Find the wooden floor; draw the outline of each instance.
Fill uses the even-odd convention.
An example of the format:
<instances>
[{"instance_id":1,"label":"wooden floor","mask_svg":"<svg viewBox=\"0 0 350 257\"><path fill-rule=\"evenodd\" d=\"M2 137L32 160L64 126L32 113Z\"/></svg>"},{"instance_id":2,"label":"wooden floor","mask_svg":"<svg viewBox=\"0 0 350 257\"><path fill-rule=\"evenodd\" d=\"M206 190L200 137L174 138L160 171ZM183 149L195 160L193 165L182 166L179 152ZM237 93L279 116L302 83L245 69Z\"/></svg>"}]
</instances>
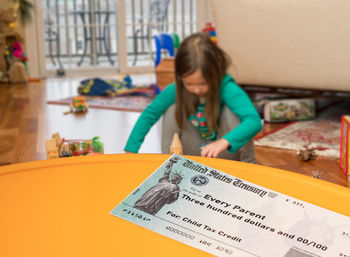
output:
<instances>
[{"instance_id":1,"label":"wooden floor","mask_svg":"<svg viewBox=\"0 0 350 257\"><path fill-rule=\"evenodd\" d=\"M106 154L124 153L123 148L130 132L140 113L90 108L86 114L78 115L70 114L66 115L62 114L68 110L68 106L48 105L46 101L77 95L76 87L83 78L65 78L61 79L49 79L38 83L22 84L0 84L0 165L6 165L29 161L41 160L46 159L45 152L45 139L50 138L52 133L59 132L63 138L88 139L98 135L104 144ZM312 177L312 171L322 172L321 179L344 186L349 186L347 178L340 169L338 160L324 157L318 157L314 160L306 162L300 160L295 151L256 146L257 159L259 164L295 172ZM140 150L143 153L160 153L161 120L151 130ZM153 75L140 75L133 77L134 81L140 83L154 79ZM264 124L263 132L267 132L281 125Z\"/></svg>"}]
</instances>

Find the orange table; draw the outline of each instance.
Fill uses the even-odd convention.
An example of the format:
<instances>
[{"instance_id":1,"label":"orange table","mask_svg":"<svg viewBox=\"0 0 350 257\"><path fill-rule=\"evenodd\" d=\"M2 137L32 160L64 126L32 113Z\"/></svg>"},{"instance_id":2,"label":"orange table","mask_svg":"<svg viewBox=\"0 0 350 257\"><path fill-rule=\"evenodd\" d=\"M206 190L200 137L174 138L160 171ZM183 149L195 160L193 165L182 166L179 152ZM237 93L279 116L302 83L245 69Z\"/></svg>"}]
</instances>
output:
<instances>
[{"instance_id":1,"label":"orange table","mask_svg":"<svg viewBox=\"0 0 350 257\"><path fill-rule=\"evenodd\" d=\"M57 256L92 257L101 256L105 257L132 256L209 256L209 254L158 234L108 214L117 205L167 159L170 155L150 154L121 154L111 155L66 158L53 160L32 162L0 167L0 257L52 257ZM302 175L272 168L256 165L217 159L187 156L191 159L235 176L345 215L350 216L350 189Z\"/></svg>"}]
</instances>

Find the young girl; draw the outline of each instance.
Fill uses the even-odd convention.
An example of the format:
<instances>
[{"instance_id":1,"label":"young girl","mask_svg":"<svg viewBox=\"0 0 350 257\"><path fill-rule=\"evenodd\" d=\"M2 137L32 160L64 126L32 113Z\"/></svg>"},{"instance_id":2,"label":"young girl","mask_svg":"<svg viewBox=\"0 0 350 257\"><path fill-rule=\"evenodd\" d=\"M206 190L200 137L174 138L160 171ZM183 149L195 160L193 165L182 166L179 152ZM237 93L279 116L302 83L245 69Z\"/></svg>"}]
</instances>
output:
<instances>
[{"instance_id":1,"label":"young girl","mask_svg":"<svg viewBox=\"0 0 350 257\"><path fill-rule=\"evenodd\" d=\"M248 162L255 162L254 146L252 140L255 134L261 130L261 120L254 106L244 91L238 86L230 75L226 74L231 59L219 47L215 45L207 35L202 33L197 33L186 38L181 44L175 58L175 67L176 83L171 84L165 88L143 112L137 121L130 135L124 151L137 153L146 135L152 126L164 114L163 120L162 153L168 153L172 138L175 132L179 133L183 148L183 154L237 160Z\"/></svg>"}]
</instances>

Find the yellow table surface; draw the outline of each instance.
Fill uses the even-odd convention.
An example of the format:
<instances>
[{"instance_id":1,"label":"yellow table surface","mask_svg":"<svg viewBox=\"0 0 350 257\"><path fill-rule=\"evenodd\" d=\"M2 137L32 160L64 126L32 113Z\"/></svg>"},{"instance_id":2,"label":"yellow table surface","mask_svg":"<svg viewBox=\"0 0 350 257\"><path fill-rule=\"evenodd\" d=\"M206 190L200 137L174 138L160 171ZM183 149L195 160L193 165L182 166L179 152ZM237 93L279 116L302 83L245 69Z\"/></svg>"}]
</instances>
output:
<instances>
[{"instance_id":1,"label":"yellow table surface","mask_svg":"<svg viewBox=\"0 0 350 257\"><path fill-rule=\"evenodd\" d=\"M83 157L75 157L24 163L1 167L0 172L0 257L15 257L47 257L56 256L63 257L72 256L76 257L143 256L210 256L209 254L158 234L109 214L112 209L116 206L164 162L168 159L171 155L149 154L120 154ZM313 178L277 169L257 165L225 160L186 156L188 158L232 175L345 215L350 217L350 189Z\"/></svg>"}]
</instances>

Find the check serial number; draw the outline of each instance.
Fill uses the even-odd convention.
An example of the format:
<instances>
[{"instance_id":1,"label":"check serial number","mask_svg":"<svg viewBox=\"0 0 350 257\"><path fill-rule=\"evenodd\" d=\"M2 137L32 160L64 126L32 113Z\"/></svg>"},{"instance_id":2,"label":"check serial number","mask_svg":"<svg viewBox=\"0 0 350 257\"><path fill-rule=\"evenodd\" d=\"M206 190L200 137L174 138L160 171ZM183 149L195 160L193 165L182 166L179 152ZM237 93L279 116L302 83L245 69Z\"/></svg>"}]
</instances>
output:
<instances>
[{"instance_id":1,"label":"check serial number","mask_svg":"<svg viewBox=\"0 0 350 257\"><path fill-rule=\"evenodd\" d=\"M195 239L195 235L194 237L193 235L177 229L173 227L168 226L165 228L169 231L182 236L187 238L193 240Z\"/></svg>"}]
</instances>

